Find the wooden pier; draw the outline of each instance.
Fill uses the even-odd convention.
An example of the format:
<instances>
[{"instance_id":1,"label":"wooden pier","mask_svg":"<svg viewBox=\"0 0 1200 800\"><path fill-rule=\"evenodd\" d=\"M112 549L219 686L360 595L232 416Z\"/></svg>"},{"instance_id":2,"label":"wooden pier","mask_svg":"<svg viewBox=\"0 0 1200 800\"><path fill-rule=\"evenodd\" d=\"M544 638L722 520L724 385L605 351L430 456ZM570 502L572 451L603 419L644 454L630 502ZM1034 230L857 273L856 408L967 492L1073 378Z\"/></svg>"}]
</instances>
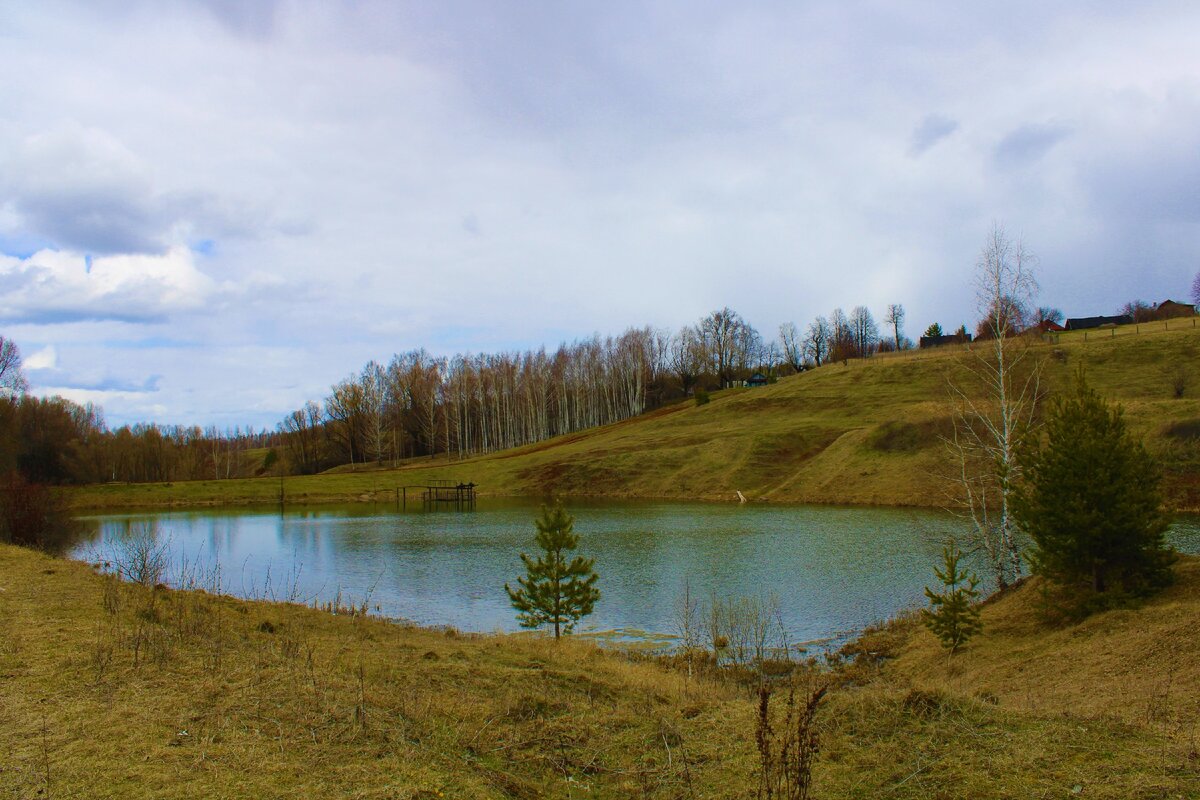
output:
<instances>
[{"instance_id":1,"label":"wooden pier","mask_svg":"<svg viewBox=\"0 0 1200 800\"><path fill-rule=\"evenodd\" d=\"M434 480L427 484L403 486L398 489L402 508L406 509L408 489L419 490L424 510L475 510L477 494L474 482L467 483L451 480Z\"/></svg>"}]
</instances>

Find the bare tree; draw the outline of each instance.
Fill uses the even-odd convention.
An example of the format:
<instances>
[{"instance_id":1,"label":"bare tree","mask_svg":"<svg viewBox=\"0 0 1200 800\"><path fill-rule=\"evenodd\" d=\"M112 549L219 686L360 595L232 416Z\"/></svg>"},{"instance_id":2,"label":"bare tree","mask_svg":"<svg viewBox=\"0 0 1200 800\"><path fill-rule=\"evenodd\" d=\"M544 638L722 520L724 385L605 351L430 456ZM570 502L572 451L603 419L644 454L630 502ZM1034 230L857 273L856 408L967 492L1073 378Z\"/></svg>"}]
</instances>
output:
<instances>
[{"instance_id":1,"label":"bare tree","mask_svg":"<svg viewBox=\"0 0 1200 800\"><path fill-rule=\"evenodd\" d=\"M799 372L803 367L805 359L805 349L804 342L796 325L792 322L784 322L779 329L779 339L782 349L784 360L791 366L794 371Z\"/></svg>"},{"instance_id":2,"label":"bare tree","mask_svg":"<svg viewBox=\"0 0 1200 800\"><path fill-rule=\"evenodd\" d=\"M1191 299L1196 306L1200 306L1200 272L1198 272L1193 280L1191 288Z\"/></svg>"},{"instance_id":3,"label":"bare tree","mask_svg":"<svg viewBox=\"0 0 1200 800\"><path fill-rule=\"evenodd\" d=\"M1134 300L1124 304L1120 309L1120 313L1129 317L1136 323L1146 322L1154 320L1156 315L1154 306L1146 301L1138 300Z\"/></svg>"},{"instance_id":4,"label":"bare tree","mask_svg":"<svg viewBox=\"0 0 1200 800\"><path fill-rule=\"evenodd\" d=\"M869 309L863 306L858 306L853 309L849 318L850 333L854 354L861 358L867 358L874 352L879 340L878 328Z\"/></svg>"},{"instance_id":5,"label":"bare tree","mask_svg":"<svg viewBox=\"0 0 1200 800\"><path fill-rule=\"evenodd\" d=\"M12 396L22 394L28 387L22 368L22 361L18 346L10 339L0 336L0 395L6 394Z\"/></svg>"},{"instance_id":6,"label":"bare tree","mask_svg":"<svg viewBox=\"0 0 1200 800\"><path fill-rule=\"evenodd\" d=\"M844 311L839 306L828 315L829 335L828 360L833 361L840 360L844 361L854 355L854 342L849 319Z\"/></svg>"},{"instance_id":7,"label":"bare tree","mask_svg":"<svg viewBox=\"0 0 1200 800\"><path fill-rule=\"evenodd\" d=\"M692 676L695 653L699 649L701 640L701 605L699 599L692 590L690 578L685 578L681 596L677 596L673 608L673 625L677 634L682 651L687 661L688 677Z\"/></svg>"},{"instance_id":8,"label":"bare tree","mask_svg":"<svg viewBox=\"0 0 1200 800\"><path fill-rule=\"evenodd\" d=\"M321 408L317 403L309 401L303 408L292 412L279 425L280 432L287 434L283 439L286 444L290 465L293 470L302 474L312 474L320 469L322 459L320 436L323 417Z\"/></svg>"},{"instance_id":9,"label":"bare tree","mask_svg":"<svg viewBox=\"0 0 1200 800\"><path fill-rule=\"evenodd\" d=\"M385 430L386 420L386 380L384 368L377 362L372 359L364 368L359 377L362 399L363 428L365 438L362 455L364 460L369 457L381 464L388 449L388 437Z\"/></svg>"},{"instance_id":10,"label":"bare tree","mask_svg":"<svg viewBox=\"0 0 1200 800\"><path fill-rule=\"evenodd\" d=\"M671 372L679 381L679 386L683 391L684 395L688 395L704 370L704 349L697 331L685 325L672 337L667 349L667 365Z\"/></svg>"},{"instance_id":11,"label":"bare tree","mask_svg":"<svg viewBox=\"0 0 1200 800\"><path fill-rule=\"evenodd\" d=\"M768 363L771 357L767 345L757 330L743 320L736 328L734 338L734 350L731 376L731 380L739 375L743 378L747 377L750 370L765 365L769 373L774 368Z\"/></svg>"},{"instance_id":12,"label":"bare tree","mask_svg":"<svg viewBox=\"0 0 1200 800\"><path fill-rule=\"evenodd\" d=\"M362 387L357 376L353 375L334 386L331 394L325 401L325 414L330 424L330 429L334 436L344 444L351 464L363 461L365 456L366 422L365 404Z\"/></svg>"},{"instance_id":13,"label":"bare tree","mask_svg":"<svg viewBox=\"0 0 1200 800\"><path fill-rule=\"evenodd\" d=\"M1034 324L1039 325L1048 323L1061 324L1064 318L1063 312L1057 308L1045 306L1039 306L1034 313Z\"/></svg>"},{"instance_id":14,"label":"bare tree","mask_svg":"<svg viewBox=\"0 0 1200 800\"><path fill-rule=\"evenodd\" d=\"M905 310L901 304L889 304L884 319L885 324L892 328L894 344L897 351L902 348L901 331L905 317Z\"/></svg>"},{"instance_id":15,"label":"bare tree","mask_svg":"<svg viewBox=\"0 0 1200 800\"><path fill-rule=\"evenodd\" d=\"M1012 489L1021 474L1017 454L1021 442L1029 432L1040 393L1040 364L1030 358L1027 340L1012 335L1020 331L1016 317L1029 308L1038 287L1032 271L1034 257L1019 241L1013 242L998 223L991 231L977 263L974 278L977 306L985 316L980 326L988 335L963 363L964 377L949 381L955 408L955 426L947 443L956 458L958 506L972 523L974 544L986 553L999 586L1003 589L1022 574L1021 550L1011 512Z\"/></svg>"},{"instance_id":16,"label":"bare tree","mask_svg":"<svg viewBox=\"0 0 1200 800\"><path fill-rule=\"evenodd\" d=\"M825 318L818 316L809 326L805 337L804 344L805 354L813 358L815 366L819 367L829 355L831 333L829 324Z\"/></svg>"},{"instance_id":17,"label":"bare tree","mask_svg":"<svg viewBox=\"0 0 1200 800\"><path fill-rule=\"evenodd\" d=\"M731 384L739 351L739 335L744 325L740 315L726 307L707 315L699 324L698 330L714 371L722 388Z\"/></svg>"}]
</instances>

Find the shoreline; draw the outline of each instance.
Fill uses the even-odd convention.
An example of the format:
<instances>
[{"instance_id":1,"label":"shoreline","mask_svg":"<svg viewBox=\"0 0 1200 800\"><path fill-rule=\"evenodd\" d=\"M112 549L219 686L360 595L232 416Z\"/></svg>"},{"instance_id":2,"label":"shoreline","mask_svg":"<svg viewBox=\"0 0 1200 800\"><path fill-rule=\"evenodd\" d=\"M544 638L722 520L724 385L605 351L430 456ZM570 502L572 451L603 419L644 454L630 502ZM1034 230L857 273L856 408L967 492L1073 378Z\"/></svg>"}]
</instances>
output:
<instances>
[{"instance_id":1,"label":"shoreline","mask_svg":"<svg viewBox=\"0 0 1200 800\"><path fill-rule=\"evenodd\" d=\"M570 493L553 493L554 498L585 500L671 502L688 504L792 507L810 506L860 508L887 508L953 512L943 504L908 502L900 500L859 501L842 499L776 499L754 497L741 504L735 492L730 499L723 493L691 495L616 493ZM106 512L201 509L257 509L282 505L277 499L259 496L228 498L208 497L192 498L173 498L163 501L149 501L136 498L106 503L73 503L70 494L92 487L68 487L66 491L69 512L75 515L92 515ZM282 503L285 510L289 507L310 508L352 505L395 505L393 490L377 490L372 497L364 493L324 494L314 497L307 493L301 494L297 500ZM479 500L525 500L535 503L548 501L549 497L525 492L478 492ZM1167 510L1173 514L1200 515L1200 506L1167 504ZM165 484L123 484L124 487L161 487Z\"/></svg>"}]
</instances>

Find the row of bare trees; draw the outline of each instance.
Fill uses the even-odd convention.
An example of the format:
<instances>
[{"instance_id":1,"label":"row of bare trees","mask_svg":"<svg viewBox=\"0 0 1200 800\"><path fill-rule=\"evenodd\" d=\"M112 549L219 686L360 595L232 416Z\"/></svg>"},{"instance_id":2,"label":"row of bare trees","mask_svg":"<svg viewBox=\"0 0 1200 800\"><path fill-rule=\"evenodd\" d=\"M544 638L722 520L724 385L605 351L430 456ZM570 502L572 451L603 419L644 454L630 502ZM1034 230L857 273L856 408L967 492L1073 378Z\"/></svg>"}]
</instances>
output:
<instances>
[{"instance_id":1,"label":"row of bare trees","mask_svg":"<svg viewBox=\"0 0 1200 800\"><path fill-rule=\"evenodd\" d=\"M793 323L781 326L779 341L768 341L736 312L726 306L672 335L651 327L631 328L617 336L595 336L559 346L556 350L434 356L423 349L397 354L386 364L373 361L333 386L328 397L291 412L278 426L291 470L310 474L335 464L390 463L409 458L445 454L460 458L539 442L548 438L627 419L703 388L723 388L736 385L758 371L770 377L821 365L832 353L843 359L876 352L881 337L869 310L858 306L849 316L838 310L817 328L833 331L815 344L800 338Z\"/></svg>"},{"instance_id":2,"label":"row of bare trees","mask_svg":"<svg viewBox=\"0 0 1200 800\"><path fill-rule=\"evenodd\" d=\"M794 323L788 322L780 326L780 342L785 361L796 371L809 367L818 367L822 364L854 358L867 358L877 352L910 349L914 343L903 334L905 312L902 305L890 304L887 308L883 321L887 327L882 331L868 308L861 306L854 307L849 314L839 307L826 316L818 316L802 335Z\"/></svg>"},{"instance_id":3,"label":"row of bare trees","mask_svg":"<svg viewBox=\"0 0 1200 800\"><path fill-rule=\"evenodd\" d=\"M436 357L421 349L398 354L385 365L372 360L360 371L337 383L322 403L310 402L287 416L280 426L291 465L298 472L313 472L331 463L385 462L442 452L460 457L529 444L557 435L627 419L666 397L664 374L669 338L649 328L632 328L617 337L595 337L560 346L555 352L537 351Z\"/></svg>"},{"instance_id":4,"label":"row of bare trees","mask_svg":"<svg viewBox=\"0 0 1200 800\"><path fill-rule=\"evenodd\" d=\"M373 361L333 386L326 399L310 402L287 415L274 432L144 424L107 429L101 410L62 399L29 397L16 344L0 336L0 444L5 444L0 469L18 469L34 481L54 483L117 481L144 482L242 477L268 470L310 474L341 464L391 463L408 458L441 454L462 457L535 443L552 437L624 420L701 389L727 388L759 372L771 378L838 360L870 355L886 344L869 310L859 305L848 314L839 309L815 321L803 337L792 322L780 326L778 341L768 341L733 309L722 308L673 334L650 327L632 328L617 336L596 336L561 345L558 349L440 357L421 349L398 354L385 364ZM904 309L892 305L887 318L897 347L907 342L899 333Z\"/></svg>"}]
</instances>

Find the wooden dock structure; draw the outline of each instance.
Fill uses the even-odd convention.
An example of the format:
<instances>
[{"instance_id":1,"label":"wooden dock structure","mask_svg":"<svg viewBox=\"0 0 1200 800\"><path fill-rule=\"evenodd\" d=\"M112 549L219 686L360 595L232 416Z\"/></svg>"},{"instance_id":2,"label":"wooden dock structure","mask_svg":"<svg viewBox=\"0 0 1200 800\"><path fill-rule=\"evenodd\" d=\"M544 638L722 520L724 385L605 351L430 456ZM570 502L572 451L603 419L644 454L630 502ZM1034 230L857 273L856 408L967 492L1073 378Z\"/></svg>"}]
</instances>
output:
<instances>
[{"instance_id":1,"label":"wooden dock structure","mask_svg":"<svg viewBox=\"0 0 1200 800\"><path fill-rule=\"evenodd\" d=\"M427 510L452 509L459 511L475 509L477 495L476 486L473 482L466 482L450 480L434 480L427 484L400 487L398 491L401 495L402 508L406 509L408 489L420 491L423 509Z\"/></svg>"}]
</instances>

